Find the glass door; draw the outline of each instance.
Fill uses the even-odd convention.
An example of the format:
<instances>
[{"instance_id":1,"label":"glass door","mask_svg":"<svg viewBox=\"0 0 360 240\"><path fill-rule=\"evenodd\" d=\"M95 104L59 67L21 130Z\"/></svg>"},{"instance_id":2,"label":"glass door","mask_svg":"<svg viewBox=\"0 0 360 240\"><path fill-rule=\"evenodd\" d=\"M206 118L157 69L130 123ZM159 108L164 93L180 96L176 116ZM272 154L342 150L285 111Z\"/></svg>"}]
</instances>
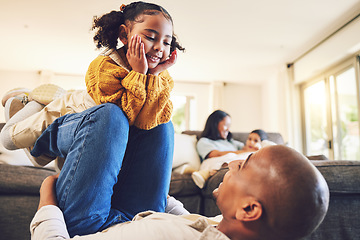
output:
<instances>
[{"instance_id":1,"label":"glass door","mask_svg":"<svg viewBox=\"0 0 360 240\"><path fill-rule=\"evenodd\" d=\"M341 70L313 83L302 86L303 106L304 142L305 155L318 155L322 154L326 156L330 159L343 160L360 160L360 141L359 118L359 98L358 83L356 77L355 63Z\"/></svg>"},{"instance_id":2,"label":"glass door","mask_svg":"<svg viewBox=\"0 0 360 240\"><path fill-rule=\"evenodd\" d=\"M360 160L360 151L359 118L359 113L357 84L356 80L355 69L353 66L337 74L330 76L330 82L332 105L332 110L334 134L334 155L335 159Z\"/></svg>"},{"instance_id":3,"label":"glass door","mask_svg":"<svg viewBox=\"0 0 360 240\"><path fill-rule=\"evenodd\" d=\"M305 88L303 91L303 103L304 111L305 119L304 117L305 129L305 149L306 155L324 155L329 158L330 154L328 144L330 140L328 136L328 120L327 116L326 95L326 85L324 80L322 80Z\"/></svg>"}]
</instances>

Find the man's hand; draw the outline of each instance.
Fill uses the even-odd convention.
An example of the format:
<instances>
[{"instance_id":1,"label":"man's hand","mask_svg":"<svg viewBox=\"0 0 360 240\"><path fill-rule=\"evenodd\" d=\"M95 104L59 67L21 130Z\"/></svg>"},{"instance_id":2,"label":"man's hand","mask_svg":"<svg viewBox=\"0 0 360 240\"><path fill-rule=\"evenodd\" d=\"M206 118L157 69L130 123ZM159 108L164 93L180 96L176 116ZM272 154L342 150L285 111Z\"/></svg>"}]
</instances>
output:
<instances>
[{"instance_id":1,"label":"man's hand","mask_svg":"<svg viewBox=\"0 0 360 240\"><path fill-rule=\"evenodd\" d=\"M174 50L170 57L170 58L163 62L159 64L154 68L153 69L149 69L149 73L156 76L161 72L167 69L175 64L177 59L177 52L178 51Z\"/></svg>"},{"instance_id":2,"label":"man's hand","mask_svg":"<svg viewBox=\"0 0 360 240\"><path fill-rule=\"evenodd\" d=\"M55 186L57 180L59 176L59 174L56 175L50 176L49 176L44 180L40 188L40 199L39 203L38 210L42 207L48 205L57 205L56 193Z\"/></svg>"},{"instance_id":3,"label":"man's hand","mask_svg":"<svg viewBox=\"0 0 360 240\"><path fill-rule=\"evenodd\" d=\"M137 35L135 35L131 37L131 38L128 45L128 48L126 56L130 65L134 71L144 74L147 74L148 69L148 65L146 57L144 48L144 44L141 41L141 37Z\"/></svg>"}]
</instances>

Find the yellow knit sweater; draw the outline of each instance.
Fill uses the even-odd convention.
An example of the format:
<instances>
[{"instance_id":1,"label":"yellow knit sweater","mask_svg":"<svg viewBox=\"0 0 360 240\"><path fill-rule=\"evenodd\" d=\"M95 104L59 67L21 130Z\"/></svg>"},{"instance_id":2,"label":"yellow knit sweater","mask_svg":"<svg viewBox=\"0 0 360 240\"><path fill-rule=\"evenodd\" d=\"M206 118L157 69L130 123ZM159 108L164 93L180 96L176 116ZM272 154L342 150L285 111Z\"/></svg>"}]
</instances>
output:
<instances>
[{"instance_id":1,"label":"yellow knit sweater","mask_svg":"<svg viewBox=\"0 0 360 240\"><path fill-rule=\"evenodd\" d=\"M170 93L173 87L173 81L166 69L157 76L149 74L145 75L125 68L116 64L109 56L100 56L91 62L85 77L85 80L88 92L97 104L108 103L106 102L114 103L120 107L126 115L129 121L129 125L133 125L141 129L148 130L157 126L170 120L172 112L172 104L170 100ZM131 69L127 61L122 47L117 51L122 59L126 64L129 69Z\"/></svg>"}]
</instances>

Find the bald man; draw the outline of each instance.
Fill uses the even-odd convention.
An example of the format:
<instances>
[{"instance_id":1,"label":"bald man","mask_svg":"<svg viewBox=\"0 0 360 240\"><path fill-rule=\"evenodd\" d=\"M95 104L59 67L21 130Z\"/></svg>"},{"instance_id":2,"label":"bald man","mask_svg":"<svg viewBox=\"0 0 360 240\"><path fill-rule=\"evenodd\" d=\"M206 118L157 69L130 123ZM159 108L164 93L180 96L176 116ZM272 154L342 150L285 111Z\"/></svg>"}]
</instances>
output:
<instances>
[{"instance_id":1,"label":"bald man","mask_svg":"<svg viewBox=\"0 0 360 240\"><path fill-rule=\"evenodd\" d=\"M326 181L317 169L301 154L288 147L279 145L266 147L249 156L245 162L237 161L229 163L229 170L224 177L223 182L214 192L218 207L222 213L223 219L217 227L221 231L225 233L230 239L299 239L310 234L322 221L327 211L329 202L329 190Z\"/></svg>"},{"instance_id":2,"label":"bald man","mask_svg":"<svg viewBox=\"0 0 360 240\"><path fill-rule=\"evenodd\" d=\"M222 213L223 219L218 223L198 215L175 216L170 214L149 212L142 213L135 217L133 221L115 225L99 233L79 237L79 239L191 239L221 239L246 240L250 239L283 240L293 240L300 239L308 235L318 227L326 215L329 202L329 191L326 181L317 169L312 165L310 161L301 154L292 149L285 146L278 145L263 148L249 156L246 161L234 161L229 164L229 170L225 175L223 181L214 192L217 204ZM54 192L54 185L57 178L53 176L48 178L43 182L40 192L40 198L39 209L31 224L32 239L49 239L56 236L60 239L69 238L61 211L56 205L56 200Z\"/></svg>"}]
</instances>

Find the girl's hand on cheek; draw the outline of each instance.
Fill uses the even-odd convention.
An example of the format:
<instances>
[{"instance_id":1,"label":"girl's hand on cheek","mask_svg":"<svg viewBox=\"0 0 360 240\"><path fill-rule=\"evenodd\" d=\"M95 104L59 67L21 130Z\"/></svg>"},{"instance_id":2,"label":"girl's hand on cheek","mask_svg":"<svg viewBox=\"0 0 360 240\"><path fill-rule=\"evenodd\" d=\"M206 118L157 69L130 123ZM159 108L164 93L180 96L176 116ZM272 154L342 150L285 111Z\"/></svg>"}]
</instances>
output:
<instances>
[{"instance_id":1,"label":"girl's hand on cheek","mask_svg":"<svg viewBox=\"0 0 360 240\"><path fill-rule=\"evenodd\" d=\"M170 57L170 58L163 62L159 64L154 68L153 69L149 69L149 73L154 75L158 75L161 72L167 69L175 64L177 59L177 52L178 51L174 50Z\"/></svg>"},{"instance_id":2,"label":"girl's hand on cheek","mask_svg":"<svg viewBox=\"0 0 360 240\"><path fill-rule=\"evenodd\" d=\"M148 70L148 66L145 54L144 45L141 41L141 40L140 36L136 35L135 35L131 37L131 38L128 45L128 48L126 56L130 65L134 71L144 74L146 74Z\"/></svg>"}]
</instances>

